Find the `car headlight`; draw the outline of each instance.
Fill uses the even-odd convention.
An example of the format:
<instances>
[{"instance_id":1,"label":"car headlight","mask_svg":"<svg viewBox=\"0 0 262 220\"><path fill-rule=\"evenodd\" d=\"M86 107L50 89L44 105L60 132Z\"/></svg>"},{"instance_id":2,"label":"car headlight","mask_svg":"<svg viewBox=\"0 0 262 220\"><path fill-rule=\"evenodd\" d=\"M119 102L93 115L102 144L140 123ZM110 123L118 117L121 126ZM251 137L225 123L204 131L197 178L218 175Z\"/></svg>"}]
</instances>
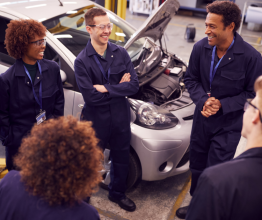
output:
<instances>
[{"instance_id":1,"label":"car headlight","mask_svg":"<svg viewBox=\"0 0 262 220\"><path fill-rule=\"evenodd\" d=\"M153 104L144 102L139 100L132 99L128 98L129 102L131 106L136 115L136 120L133 122L136 124L146 128L158 130L171 128L176 126L178 124L178 120L173 114L166 110Z\"/></svg>"}]
</instances>

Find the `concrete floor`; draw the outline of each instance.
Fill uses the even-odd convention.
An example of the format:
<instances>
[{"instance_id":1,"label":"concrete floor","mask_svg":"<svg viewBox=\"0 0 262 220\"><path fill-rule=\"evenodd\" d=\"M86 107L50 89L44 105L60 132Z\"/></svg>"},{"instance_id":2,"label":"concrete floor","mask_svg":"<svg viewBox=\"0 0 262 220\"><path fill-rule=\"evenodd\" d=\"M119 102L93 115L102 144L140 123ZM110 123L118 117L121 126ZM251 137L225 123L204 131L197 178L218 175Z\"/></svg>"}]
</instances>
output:
<instances>
[{"instance_id":1,"label":"concrete floor","mask_svg":"<svg viewBox=\"0 0 262 220\"><path fill-rule=\"evenodd\" d=\"M186 173L163 180L151 182L142 181L139 185L130 192L126 193L130 198L134 200L137 206L137 211L130 213L121 209L115 204L107 200L107 191L101 189L91 197L91 204L96 207L100 214L102 220L132 220L165 220L178 219L175 215L175 210L181 206L189 205L191 198L188 192L190 185L188 181L190 177L190 172L186 172ZM188 24L193 23L196 28L196 32L195 43L204 37L205 37L205 24L204 26L205 17L195 17L183 15L177 15L172 20L168 26L166 32L166 42L168 50L180 56L184 61L188 62L194 43L188 43L184 38L185 29ZM137 28L147 19L147 16L134 14L133 16L127 9L126 20ZM239 155L244 149L246 143L245 139L241 138L236 154ZM244 26L243 33L254 35L258 35L257 33L246 30L246 26ZM4 157L4 149L0 144L0 157ZM256 42L257 38L252 36L248 41L252 41Z\"/></svg>"}]
</instances>

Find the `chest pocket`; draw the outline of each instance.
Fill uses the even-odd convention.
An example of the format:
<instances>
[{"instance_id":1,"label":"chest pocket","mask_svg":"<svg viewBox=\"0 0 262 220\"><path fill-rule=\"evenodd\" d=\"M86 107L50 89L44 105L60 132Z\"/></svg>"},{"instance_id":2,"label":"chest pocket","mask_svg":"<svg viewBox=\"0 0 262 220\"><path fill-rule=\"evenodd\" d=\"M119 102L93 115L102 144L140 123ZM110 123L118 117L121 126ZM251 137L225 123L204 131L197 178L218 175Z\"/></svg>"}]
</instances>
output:
<instances>
[{"instance_id":1,"label":"chest pocket","mask_svg":"<svg viewBox=\"0 0 262 220\"><path fill-rule=\"evenodd\" d=\"M59 93L59 89L57 85L56 84L52 86L51 86L47 89L43 90L45 89L43 88L42 96L42 100L43 108L47 113L48 114L52 114L53 112L54 107L56 100L56 95L58 91Z\"/></svg>"},{"instance_id":2,"label":"chest pocket","mask_svg":"<svg viewBox=\"0 0 262 220\"><path fill-rule=\"evenodd\" d=\"M126 73L127 73L126 67L125 65L121 65L119 66L115 66L111 67L110 78L110 83L117 84L119 83L122 78L122 76Z\"/></svg>"},{"instance_id":3,"label":"chest pocket","mask_svg":"<svg viewBox=\"0 0 262 220\"><path fill-rule=\"evenodd\" d=\"M220 87L220 94L225 94L228 96L232 96L237 95L244 90L245 76L245 71L221 71Z\"/></svg>"}]
</instances>

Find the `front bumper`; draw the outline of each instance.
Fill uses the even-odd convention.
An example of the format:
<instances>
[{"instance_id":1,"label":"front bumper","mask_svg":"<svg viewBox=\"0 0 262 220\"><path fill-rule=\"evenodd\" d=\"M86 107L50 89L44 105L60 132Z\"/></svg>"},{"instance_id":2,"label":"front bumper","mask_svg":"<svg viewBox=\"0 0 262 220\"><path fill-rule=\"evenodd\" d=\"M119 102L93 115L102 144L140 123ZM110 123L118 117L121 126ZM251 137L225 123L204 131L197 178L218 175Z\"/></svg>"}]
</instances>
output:
<instances>
[{"instance_id":1,"label":"front bumper","mask_svg":"<svg viewBox=\"0 0 262 220\"><path fill-rule=\"evenodd\" d=\"M172 112L179 120L179 124L173 128L162 130L157 130L147 129L142 127L135 124L131 124L131 130L132 134L131 141L131 145L136 152L140 160L142 169L142 179L149 181L159 180L185 172L189 170L189 161L188 161L178 168L177 166L183 157L189 147L192 124L193 120L184 120L183 118L193 114L195 108L195 104L191 104L178 110Z\"/></svg>"}]
</instances>

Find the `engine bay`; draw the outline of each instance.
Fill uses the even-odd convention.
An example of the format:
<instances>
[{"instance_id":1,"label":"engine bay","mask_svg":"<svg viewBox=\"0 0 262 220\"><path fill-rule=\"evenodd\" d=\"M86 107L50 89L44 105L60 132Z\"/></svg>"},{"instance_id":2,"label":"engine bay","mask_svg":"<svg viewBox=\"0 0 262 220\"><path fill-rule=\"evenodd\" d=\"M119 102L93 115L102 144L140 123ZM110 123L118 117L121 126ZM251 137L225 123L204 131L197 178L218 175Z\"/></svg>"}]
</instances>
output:
<instances>
[{"instance_id":1,"label":"engine bay","mask_svg":"<svg viewBox=\"0 0 262 220\"><path fill-rule=\"evenodd\" d=\"M136 70L139 82L139 92L132 98L134 98L160 106L166 103L179 98L182 94L185 89L183 78L187 68L183 61L174 55L172 55L166 51L162 50L161 47L155 45L154 47L148 48L143 48L138 56L138 59L133 62L135 70Z\"/></svg>"}]
</instances>

